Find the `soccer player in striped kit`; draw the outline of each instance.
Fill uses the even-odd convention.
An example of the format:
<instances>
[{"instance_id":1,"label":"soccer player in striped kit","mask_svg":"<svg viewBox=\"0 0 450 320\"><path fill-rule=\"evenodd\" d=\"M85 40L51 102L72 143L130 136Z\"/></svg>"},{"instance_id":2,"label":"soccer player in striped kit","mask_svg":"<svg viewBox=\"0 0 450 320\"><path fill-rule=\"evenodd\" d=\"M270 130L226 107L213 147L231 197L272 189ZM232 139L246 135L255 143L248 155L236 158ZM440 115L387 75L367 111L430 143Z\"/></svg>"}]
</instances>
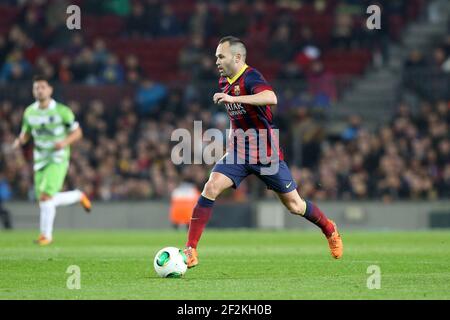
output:
<instances>
[{"instance_id":1,"label":"soccer player in striped kit","mask_svg":"<svg viewBox=\"0 0 450 320\"><path fill-rule=\"evenodd\" d=\"M215 199L225 190L231 187L237 188L242 180L252 173L258 176L269 188L276 192L279 198L286 208L293 214L301 216L319 227L327 239L331 254L336 260L343 256L343 242L335 224L312 202L301 198L297 191L297 186L284 159L283 150L279 147L276 128L272 121L271 105L277 105L277 98L271 86L257 70L247 65L246 60L247 51L243 42L235 37L230 36L220 39L216 52L216 64L220 74L219 87L221 91L213 96L214 103L224 105L230 119L230 132L229 143L226 154L216 163L193 211L188 233L188 239L184 252L187 257L188 268L192 268L198 264L198 257L197 246L202 233L211 215Z\"/></svg>"},{"instance_id":2,"label":"soccer player in striped kit","mask_svg":"<svg viewBox=\"0 0 450 320\"><path fill-rule=\"evenodd\" d=\"M91 210L91 203L88 197L80 190L61 192L68 169L70 156L70 145L82 138L82 131L70 108L52 99L53 88L45 77L36 76L33 80L33 95L36 101L25 109L21 132L18 138L13 142L14 149L25 144L32 136L34 143L33 157L34 163L34 183L36 198L39 202L40 212L40 234L35 243L42 246L52 244L53 227L56 211L56 207L68 205L79 202L87 213Z\"/></svg>"}]
</instances>

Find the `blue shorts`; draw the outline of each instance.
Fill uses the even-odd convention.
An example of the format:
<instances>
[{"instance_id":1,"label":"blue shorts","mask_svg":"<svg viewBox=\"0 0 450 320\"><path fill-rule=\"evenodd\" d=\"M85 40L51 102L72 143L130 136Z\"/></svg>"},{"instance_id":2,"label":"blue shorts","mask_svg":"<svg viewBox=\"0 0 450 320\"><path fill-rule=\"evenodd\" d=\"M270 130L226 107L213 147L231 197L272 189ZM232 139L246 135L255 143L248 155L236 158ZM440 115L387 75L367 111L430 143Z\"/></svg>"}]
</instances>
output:
<instances>
[{"instance_id":1,"label":"blue shorts","mask_svg":"<svg viewBox=\"0 0 450 320\"><path fill-rule=\"evenodd\" d=\"M277 171L272 174L262 174L261 170L268 167L270 165L258 164L240 164L235 162L231 163L227 163L226 159L229 155L227 154L217 162L211 172L218 172L223 174L233 181L233 187L235 190L245 178L251 174L254 174L266 184L267 188L273 190L278 193L287 193L297 189L297 185L291 174L291 173L285 161L278 161Z\"/></svg>"}]
</instances>

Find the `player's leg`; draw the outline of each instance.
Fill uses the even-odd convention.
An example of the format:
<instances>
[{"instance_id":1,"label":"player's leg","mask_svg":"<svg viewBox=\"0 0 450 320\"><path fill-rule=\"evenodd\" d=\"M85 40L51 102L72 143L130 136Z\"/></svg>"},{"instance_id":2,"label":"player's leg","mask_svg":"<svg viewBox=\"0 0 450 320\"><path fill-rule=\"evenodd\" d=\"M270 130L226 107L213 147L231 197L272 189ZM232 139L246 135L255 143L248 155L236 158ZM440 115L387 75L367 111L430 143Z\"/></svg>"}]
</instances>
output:
<instances>
[{"instance_id":1,"label":"player's leg","mask_svg":"<svg viewBox=\"0 0 450 320\"><path fill-rule=\"evenodd\" d=\"M38 244L47 241L45 236L47 223L46 223L48 215L52 214L52 210L54 210L54 208L49 200L51 200L51 197L43 192L45 181L44 181L46 174L46 166L38 171L34 172L34 177L35 195L37 200L39 204L40 212L40 233L38 239L34 242Z\"/></svg>"},{"instance_id":2,"label":"player's leg","mask_svg":"<svg viewBox=\"0 0 450 320\"><path fill-rule=\"evenodd\" d=\"M294 190L286 193L276 192L281 201L288 210L293 214L302 216L314 224L318 226L327 237L331 235L335 231L333 226L329 219L325 215L315 204L307 200L303 200L298 193L297 190Z\"/></svg>"},{"instance_id":3,"label":"player's leg","mask_svg":"<svg viewBox=\"0 0 450 320\"><path fill-rule=\"evenodd\" d=\"M215 199L225 190L231 187L237 188L242 180L250 174L247 168L244 164L237 164L234 162L227 162L226 157L231 155L226 154L214 167L208 181L204 186L202 193L193 212L189 226L188 237L185 252L188 262L188 267L193 267L198 264L197 250L196 250L198 242L207 223L211 216Z\"/></svg>"},{"instance_id":4,"label":"player's leg","mask_svg":"<svg viewBox=\"0 0 450 320\"><path fill-rule=\"evenodd\" d=\"M40 236L35 242L40 245L47 245L52 242L53 226L54 219L56 214L56 207L53 202L52 197L44 192L42 192L39 197L40 217Z\"/></svg>"},{"instance_id":5,"label":"player's leg","mask_svg":"<svg viewBox=\"0 0 450 320\"><path fill-rule=\"evenodd\" d=\"M320 228L328 240L332 256L336 258L341 258L343 251L343 247L341 238L337 230L335 223L329 219L327 217L315 204L307 200L306 201L301 198L297 191L297 185L287 165L284 161L280 161L278 171L272 175L262 175L257 173L258 177L265 182L268 187L276 192L281 201L288 210L293 214L302 216ZM254 169L259 171L259 168Z\"/></svg>"},{"instance_id":6,"label":"player's leg","mask_svg":"<svg viewBox=\"0 0 450 320\"><path fill-rule=\"evenodd\" d=\"M50 163L42 169L35 173L35 182L36 194L39 202L41 218L40 216L41 234L37 242L39 245L48 245L52 240L54 220L56 213L56 205L53 197L60 191L63 185L65 177L67 173L68 165L65 163L62 164Z\"/></svg>"},{"instance_id":7,"label":"player's leg","mask_svg":"<svg viewBox=\"0 0 450 320\"><path fill-rule=\"evenodd\" d=\"M188 233L188 240L186 244L186 248L184 251L187 257L187 263L189 268L196 266L198 263L198 256L196 248L205 227L211 217L215 199L225 190L233 186L233 182L230 178L219 172L212 172L208 180L205 185L193 212L189 226Z\"/></svg>"},{"instance_id":8,"label":"player's leg","mask_svg":"<svg viewBox=\"0 0 450 320\"><path fill-rule=\"evenodd\" d=\"M86 212L90 212L92 205L90 200L85 193L80 190L76 189L75 190L63 192L58 192L53 195L53 200L56 207L61 206L65 206L70 205L76 203L80 203ZM68 163L58 165L54 169L53 175L57 175L57 176L62 178L63 180L58 179L56 186L57 188L60 183L59 191L62 187L63 183L68 171Z\"/></svg>"},{"instance_id":9,"label":"player's leg","mask_svg":"<svg viewBox=\"0 0 450 320\"><path fill-rule=\"evenodd\" d=\"M289 211L290 213L302 216L320 228L328 240L330 250L333 257L337 259L341 258L343 254L343 243L335 223L324 214L317 205L307 200L303 200L298 193L296 189L287 193L276 192L281 201Z\"/></svg>"},{"instance_id":10,"label":"player's leg","mask_svg":"<svg viewBox=\"0 0 450 320\"><path fill-rule=\"evenodd\" d=\"M58 193L54 195L53 199L55 204L55 206L65 206L70 205L75 203L79 203L82 205L86 212L90 212L92 206L91 202L85 193L77 189L75 189L75 190L63 192L58 192Z\"/></svg>"},{"instance_id":11,"label":"player's leg","mask_svg":"<svg viewBox=\"0 0 450 320\"><path fill-rule=\"evenodd\" d=\"M198 242L205 227L211 216L215 199L225 190L233 186L233 182L230 178L223 174L218 172L212 172L208 180L205 185L193 212L189 226L188 239L186 246L188 247L197 248Z\"/></svg>"}]
</instances>

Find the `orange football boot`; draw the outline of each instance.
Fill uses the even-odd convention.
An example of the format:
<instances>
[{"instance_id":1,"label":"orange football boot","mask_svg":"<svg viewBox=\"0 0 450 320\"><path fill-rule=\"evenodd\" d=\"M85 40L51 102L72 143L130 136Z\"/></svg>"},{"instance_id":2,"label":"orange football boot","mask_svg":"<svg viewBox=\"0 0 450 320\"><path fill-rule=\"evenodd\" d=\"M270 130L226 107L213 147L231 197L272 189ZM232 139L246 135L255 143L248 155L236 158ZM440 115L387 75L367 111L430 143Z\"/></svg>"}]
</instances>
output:
<instances>
[{"instance_id":1,"label":"orange football boot","mask_svg":"<svg viewBox=\"0 0 450 320\"><path fill-rule=\"evenodd\" d=\"M343 244L342 239L337 229L337 227L334 221L330 220L328 221L333 224L335 230L332 234L331 236L327 237L331 254L333 258L338 259L342 257L343 253Z\"/></svg>"},{"instance_id":2,"label":"orange football boot","mask_svg":"<svg viewBox=\"0 0 450 320\"><path fill-rule=\"evenodd\" d=\"M45 246L48 245L52 243L52 240L47 239L44 235L40 234L42 235L39 235L38 239L33 241L36 245L37 244L41 246Z\"/></svg>"},{"instance_id":3,"label":"orange football boot","mask_svg":"<svg viewBox=\"0 0 450 320\"><path fill-rule=\"evenodd\" d=\"M92 205L90 200L84 192L82 192L82 194L81 198L80 203L86 212L89 213L91 211Z\"/></svg>"},{"instance_id":4,"label":"orange football boot","mask_svg":"<svg viewBox=\"0 0 450 320\"><path fill-rule=\"evenodd\" d=\"M198 259L198 254L196 249L191 247L186 247L183 252L186 256L187 259L186 264L187 262L187 267L190 268L194 267L199 264Z\"/></svg>"}]
</instances>

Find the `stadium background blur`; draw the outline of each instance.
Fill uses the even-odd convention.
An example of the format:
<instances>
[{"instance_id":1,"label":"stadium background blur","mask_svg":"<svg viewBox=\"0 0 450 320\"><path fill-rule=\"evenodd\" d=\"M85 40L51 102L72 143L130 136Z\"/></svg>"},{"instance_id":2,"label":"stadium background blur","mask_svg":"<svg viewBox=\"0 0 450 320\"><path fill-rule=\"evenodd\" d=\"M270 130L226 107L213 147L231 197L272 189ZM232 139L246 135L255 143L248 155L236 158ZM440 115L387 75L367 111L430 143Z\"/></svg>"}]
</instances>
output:
<instances>
[{"instance_id":1,"label":"stadium background blur","mask_svg":"<svg viewBox=\"0 0 450 320\"><path fill-rule=\"evenodd\" d=\"M212 165L174 165L171 160L171 132L177 128L193 129L193 120L203 120L203 128L227 129L229 124L225 111L212 103L212 95L218 90L214 54L218 38L231 34L242 38L249 49L248 63L261 71L276 89L279 103L274 112L289 165L304 197L316 200L374 200L379 201L448 199L450 195L450 28L447 1L405 0L373 1L347 0L211 1L53 0L1 0L0 5L0 197L4 200L33 200L32 145L14 152L9 147L19 132L24 108L32 102L31 81L33 74L40 73L50 78L55 88L55 99L67 104L72 108L84 131L84 140L73 146L71 165L65 187L69 189L80 187L96 200L167 200L180 182L191 181L200 189L207 178ZM222 194L221 201L241 201L276 198L254 177L250 177L235 191ZM383 74L398 80L386 95L380 96L376 91L357 103L348 100L364 83L371 84ZM365 11L370 3L382 6L382 30L368 30L365 26L368 15ZM71 4L80 5L82 15L81 31L66 29L66 7ZM429 32L426 37L408 28L414 25ZM382 87L383 80L374 82Z\"/></svg>"}]
</instances>

